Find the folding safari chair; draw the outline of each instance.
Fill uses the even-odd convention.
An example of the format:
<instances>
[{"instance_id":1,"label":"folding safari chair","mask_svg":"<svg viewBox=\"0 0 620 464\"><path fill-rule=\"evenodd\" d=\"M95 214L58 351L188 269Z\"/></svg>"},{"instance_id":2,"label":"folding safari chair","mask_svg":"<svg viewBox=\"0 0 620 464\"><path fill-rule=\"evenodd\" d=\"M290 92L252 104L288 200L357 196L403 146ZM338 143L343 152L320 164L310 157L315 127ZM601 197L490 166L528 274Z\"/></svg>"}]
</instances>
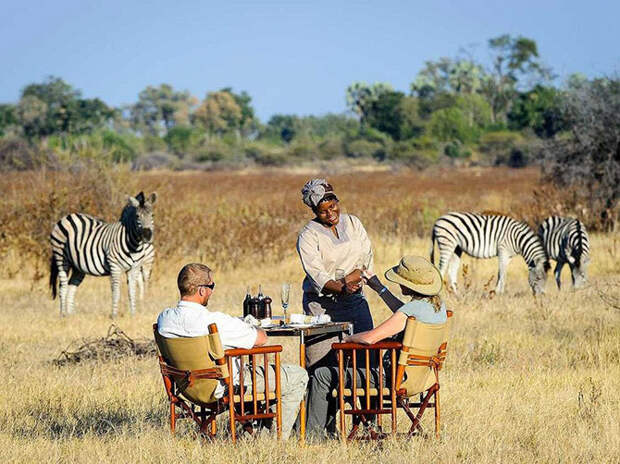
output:
<instances>
[{"instance_id":1,"label":"folding safari chair","mask_svg":"<svg viewBox=\"0 0 620 464\"><path fill-rule=\"evenodd\" d=\"M351 343L336 343L331 346L337 352L339 372L339 386L332 393L339 400L341 438L348 440L355 439L361 425L369 426L367 439L379 439L388 436L382 429L382 415L387 414L391 415L391 435L397 435L397 410L401 407L412 423L408 435L413 435L417 432L423 433L420 421L426 409L432 407L435 411L435 434L438 439L440 426L439 373L445 360L447 351L447 341L453 313L448 310L448 320L443 324L429 324L416 321L414 317L408 317L402 343L386 340L370 345ZM346 415L352 415L353 424L348 436L346 430ZM378 351L378 366L372 366L370 353ZM363 352L364 366L358 366L359 351ZM344 365L352 364L351 378L347 379L347 370ZM415 395L419 395L419 401L411 402ZM376 416L376 424L371 423L371 418ZM375 381L375 386L371 387L371 376ZM417 414L413 413L412 408L417 408ZM392 366L387 373L387 365ZM389 353L385 360L384 353ZM344 408L348 404L350 409Z\"/></svg>"},{"instance_id":2,"label":"folding safari chair","mask_svg":"<svg viewBox=\"0 0 620 464\"><path fill-rule=\"evenodd\" d=\"M209 324L209 335L197 337L169 338L161 336L154 323L153 330L158 350L160 368L165 388L170 404L170 431L175 434L176 420L180 418L190 418L197 424L199 431L203 436L214 437L217 431L216 424L217 415L229 409L232 442L236 441L236 422L241 423L246 431L252 432L252 421L260 419L276 419L277 435L281 437L280 353L282 349L281 345L244 349L223 350L216 324ZM235 386L231 375L233 362L238 362L240 369L240 383L243 384L244 357L248 357L252 387ZM256 386L256 371L261 357L264 368L265 386L262 392L258 392ZM275 389L270 389L268 379L269 354L275 357ZM216 397L216 389L220 381L225 381L228 388L227 394L221 398ZM270 412L270 407L275 402L276 412Z\"/></svg>"}]
</instances>

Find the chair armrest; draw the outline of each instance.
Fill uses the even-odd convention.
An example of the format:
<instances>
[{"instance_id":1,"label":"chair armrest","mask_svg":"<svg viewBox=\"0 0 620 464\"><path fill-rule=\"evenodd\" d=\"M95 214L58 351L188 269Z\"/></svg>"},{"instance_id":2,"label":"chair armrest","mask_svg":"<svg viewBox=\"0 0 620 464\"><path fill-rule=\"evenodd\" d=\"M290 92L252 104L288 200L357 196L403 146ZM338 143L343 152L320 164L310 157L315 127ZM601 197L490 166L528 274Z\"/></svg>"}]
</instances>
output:
<instances>
[{"instance_id":1,"label":"chair armrest","mask_svg":"<svg viewBox=\"0 0 620 464\"><path fill-rule=\"evenodd\" d=\"M249 349L244 349L238 348L225 350L225 355L234 357L239 356L253 355L262 354L277 353L282 352L283 349L281 345L271 345L269 346L262 346Z\"/></svg>"},{"instance_id":2,"label":"chair armrest","mask_svg":"<svg viewBox=\"0 0 620 464\"><path fill-rule=\"evenodd\" d=\"M402 343L394 341L388 340L384 340L373 344L347 343L336 343L332 344L332 349L337 350L367 350L390 349L402 349Z\"/></svg>"}]
</instances>

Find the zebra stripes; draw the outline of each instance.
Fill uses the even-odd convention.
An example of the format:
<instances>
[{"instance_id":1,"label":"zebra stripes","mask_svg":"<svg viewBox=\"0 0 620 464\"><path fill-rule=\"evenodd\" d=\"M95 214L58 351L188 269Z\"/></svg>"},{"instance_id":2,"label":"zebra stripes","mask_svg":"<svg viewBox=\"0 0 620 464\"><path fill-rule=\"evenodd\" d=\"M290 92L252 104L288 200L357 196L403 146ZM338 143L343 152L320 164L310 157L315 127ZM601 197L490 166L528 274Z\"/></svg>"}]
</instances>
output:
<instances>
[{"instance_id":1,"label":"zebra stripes","mask_svg":"<svg viewBox=\"0 0 620 464\"><path fill-rule=\"evenodd\" d=\"M82 213L74 213L60 219L52 230L50 237L52 252L50 267L50 286L52 290L52 296L56 298L56 285L59 280L58 289L61 315L73 313L74 296L85 275L102 276L110 275L112 291L112 317L117 315L120 292L120 279L122 271L127 273L128 281L130 313L134 314L136 287L144 278L143 270L149 273L154 253L152 242L153 234L153 216L152 207L158 197L154 192L147 200L141 191L136 197L128 197L128 203L124 208L119 222L108 223Z\"/></svg>"},{"instance_id":2,"label":"zebra stripes","mask_svg":"<svg viewBox=\"0 0 620 464\"><path fill-rule=\"evenodd\" d=\"M586 229L582 223L576 219L556 216L552 216L545 219L539 228L538 233L544 245L546 252L550 259L556 260L556 265L554 273L558 288L561 288L561 271L564 265L568 263L570 268L573 285L576 289L582 287L585 283L587 278L586 274L589 261L589 239Z\"/></svg>"},{"instance_id":3,"label":"zebra stripes","mask_svg":"<svg viewBox=\"0 0 620 464\"><path fill-rule=\"evenodd\" d=\"M434 246L437 242L439 253L439 269L443 277L447 271L451 289L456 292L456 280L462 252L476 258L489 258L498 256L499 262L498 280L495 290L498 294L504 291L507 266L511 258L517 254L523 257L529 268L529 283L535 295L543 292L549 264L542 242L533 230L526 224L504 215L453 212L441 216L435 223L432 230L431 260L434 264Z\"/></svg>"}]
</instances>

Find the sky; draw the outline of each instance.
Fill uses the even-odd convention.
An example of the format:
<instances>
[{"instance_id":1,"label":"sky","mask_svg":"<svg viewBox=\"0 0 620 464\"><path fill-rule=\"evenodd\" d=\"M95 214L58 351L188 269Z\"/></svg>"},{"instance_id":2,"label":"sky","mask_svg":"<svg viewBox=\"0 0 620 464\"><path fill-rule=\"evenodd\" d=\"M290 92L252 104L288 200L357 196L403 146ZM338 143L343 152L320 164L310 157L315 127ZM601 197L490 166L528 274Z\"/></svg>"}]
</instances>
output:
<instances>
[{"instance_id":1,"label":"sky","mask_svg":"<svg viewBox=\"0 0 620 464\"><path fill-rule=\"evenodd\" d=\"M98 97L113 107L133 103L144 87L166 83L203 99L207 92L231 86L235 91L246 90L252 97L257 114L264 123L275 113L311 114L340 113L346 110L345 94L347 86L356 81L391 83L394 88L408 93L410 84L427 60L456 56L464 47L480 60L488 60L487 39L503 34L520 35L536 40L542 61L554 70L560 84L570 73L581 72L591 78L620 72L620 2L592 0L534 1L433 0L429 1L292 1L172 1L84 0L28 1L0 0L0 102L17 102L22 88L31 82L41 82L49 75L59 76L90 98Z\"/></svg>"}]
</instances>

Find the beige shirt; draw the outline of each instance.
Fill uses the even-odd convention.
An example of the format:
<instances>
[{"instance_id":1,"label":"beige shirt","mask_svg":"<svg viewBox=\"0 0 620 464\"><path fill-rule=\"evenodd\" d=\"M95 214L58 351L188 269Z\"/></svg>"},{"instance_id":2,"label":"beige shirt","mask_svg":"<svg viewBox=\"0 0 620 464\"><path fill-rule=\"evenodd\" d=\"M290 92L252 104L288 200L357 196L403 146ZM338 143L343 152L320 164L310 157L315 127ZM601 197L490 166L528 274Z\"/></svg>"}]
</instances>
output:
<instances>
[{"instance_id":1,"label":"beige shirt","mask_svg":"<svg viewBox=\"0 0 620 464\"><path fill-rule=\"evenodd\" d=\"M297 248L306 276L303 283L303 291L320 294L327 281L338 279L356 269L365 268L373 272L373 258L371 244L367 234L361 222L356 216L341 213L339 222L336 227L338 237L328 228L315 221L308 222L298 235Z\"/></svg>"}]
</instances>

